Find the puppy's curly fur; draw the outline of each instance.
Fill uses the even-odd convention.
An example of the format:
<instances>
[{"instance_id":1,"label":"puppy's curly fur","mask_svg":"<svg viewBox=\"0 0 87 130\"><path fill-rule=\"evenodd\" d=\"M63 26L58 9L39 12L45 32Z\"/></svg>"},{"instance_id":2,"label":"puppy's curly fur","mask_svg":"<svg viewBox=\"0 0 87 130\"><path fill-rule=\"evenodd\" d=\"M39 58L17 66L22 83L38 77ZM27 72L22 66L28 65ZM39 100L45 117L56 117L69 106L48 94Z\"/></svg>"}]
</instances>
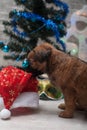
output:
<instances>
[{"instance_id":1,"label":"puppy's curly fur","mask_svg":"<svg viewBox=\"0 0 87 130\"><path fill-rule=\"evenodd\" d=\"M65 109L64 111L60 112L59 116L62 117L66 118L70 118L73 117L74 112L77 107L81 108L82 109L87 110L87 63L86 63L79 59L75 57L69 55L63 52L58 50L51 45L47 43L45 43L38 46L28 54L28 60L30 61L32 68L36 69L44 73L47 73L50 80L53 84L55 86L60 88L64 96L65 104L60 104L58 108Z\"/></svg>"}]
</instances>

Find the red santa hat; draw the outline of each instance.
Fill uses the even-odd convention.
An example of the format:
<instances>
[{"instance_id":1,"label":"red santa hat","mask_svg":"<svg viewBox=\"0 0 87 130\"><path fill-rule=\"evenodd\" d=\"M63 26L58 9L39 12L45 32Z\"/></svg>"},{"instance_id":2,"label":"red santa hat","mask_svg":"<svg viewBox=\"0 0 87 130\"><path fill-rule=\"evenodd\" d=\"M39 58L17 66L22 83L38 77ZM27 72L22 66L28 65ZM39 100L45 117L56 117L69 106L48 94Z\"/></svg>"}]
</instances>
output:
<instances>
[{"instance_id":1,"label":"red santa hat","mask_svg":"<svg viewBox=\"0 0 87 130\"><path fill-rule=\"evenodd\" d=\"M11 113L6 112L10 110L8 109L10 109L17 98L18 96L20 99L20 94L25 93L23 92L27 92L27 95L29 91L30 93L32 92L38 95L38 90L37 86L38 82L36 78L32 77L32 74L30 73L28 73L22 70L12 66L10 66L3 68L0 72L0 94L3 99L4 104L5 108L4 113L7 113L5 112L9 113L6 115L10 115L8 116L4 115L4 117L3 116L3 112L0 113L1 117L3 118L5 119L11 115L9 114ZM37 104L39 99L37 95ZM29 98L28 96L27 98Z\"/></svg>"}]
</instances>

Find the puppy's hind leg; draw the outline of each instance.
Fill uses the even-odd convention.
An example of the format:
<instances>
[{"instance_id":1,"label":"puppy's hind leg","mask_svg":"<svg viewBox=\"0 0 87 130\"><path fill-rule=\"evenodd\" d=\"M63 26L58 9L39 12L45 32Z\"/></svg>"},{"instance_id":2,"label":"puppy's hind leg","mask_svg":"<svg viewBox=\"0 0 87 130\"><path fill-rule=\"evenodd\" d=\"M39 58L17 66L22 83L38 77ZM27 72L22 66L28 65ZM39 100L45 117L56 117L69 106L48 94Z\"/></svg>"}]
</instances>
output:
<instances>
[{"instance_id":1,"label":"puppy's hind leg","mask_svg":"<svg viewBox=\"0 0 87 130\"><path fill-rule=\"evenodd\" d=\"M65 110L61 112L60 112L59 116L65 118L72 118L74 113L75 107L75 94L73 90L66 89L65 91L64 89L63 95L64 93L65 106Z\"/></svg>"}]
</instances>

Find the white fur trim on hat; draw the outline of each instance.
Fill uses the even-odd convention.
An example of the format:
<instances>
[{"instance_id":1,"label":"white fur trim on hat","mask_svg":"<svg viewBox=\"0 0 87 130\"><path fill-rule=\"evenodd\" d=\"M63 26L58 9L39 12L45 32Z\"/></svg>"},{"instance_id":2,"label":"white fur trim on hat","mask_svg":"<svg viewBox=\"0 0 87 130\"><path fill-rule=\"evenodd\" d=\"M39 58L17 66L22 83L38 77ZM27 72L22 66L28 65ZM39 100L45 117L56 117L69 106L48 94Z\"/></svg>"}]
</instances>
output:
<instances>
[{"instance_id":1,"label":"white fur trim on hat","mask_svg":"<svg viewBox=\"0 0 87 130\"><path fill-rule=\"evenodd\" d=\"M24 92L20 94L16 99L11 107L11 108L24 107L37 108L39 107L39 96L37 92Z\"/></svg>"}]
</instances>

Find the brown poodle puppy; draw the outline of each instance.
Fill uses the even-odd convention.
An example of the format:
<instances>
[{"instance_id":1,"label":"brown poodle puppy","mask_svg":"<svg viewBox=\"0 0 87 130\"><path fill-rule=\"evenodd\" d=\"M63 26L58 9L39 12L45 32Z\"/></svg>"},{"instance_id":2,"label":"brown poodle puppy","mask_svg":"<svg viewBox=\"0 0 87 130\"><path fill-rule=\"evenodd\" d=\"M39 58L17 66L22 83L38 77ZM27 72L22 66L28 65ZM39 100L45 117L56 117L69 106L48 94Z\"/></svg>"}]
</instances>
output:
<instances>
[{"instance_id":1,"label":"brown poodle puppy","mask_svg":"<svg viewBox=\"0 0 87 130\"><path fill-rule=\"evenodd\" d=\"M60 112L59 116L62 117L66 118L70 118L73 117L74 112L77 107L78 107L82 109L87 110L87 63L86 63L79 59L75 57L69 55L63 52L58 50L51 45L47 43L45 43L39 45L28 54L28 60L29 60L32 67L33 68L38 70L44 73L47 73L48 76L53 85L56 86L57 89L59 86L64 96L65 104L60 104L58 108L65 109L64 111Z\"/></svg>"}]
</instances>

